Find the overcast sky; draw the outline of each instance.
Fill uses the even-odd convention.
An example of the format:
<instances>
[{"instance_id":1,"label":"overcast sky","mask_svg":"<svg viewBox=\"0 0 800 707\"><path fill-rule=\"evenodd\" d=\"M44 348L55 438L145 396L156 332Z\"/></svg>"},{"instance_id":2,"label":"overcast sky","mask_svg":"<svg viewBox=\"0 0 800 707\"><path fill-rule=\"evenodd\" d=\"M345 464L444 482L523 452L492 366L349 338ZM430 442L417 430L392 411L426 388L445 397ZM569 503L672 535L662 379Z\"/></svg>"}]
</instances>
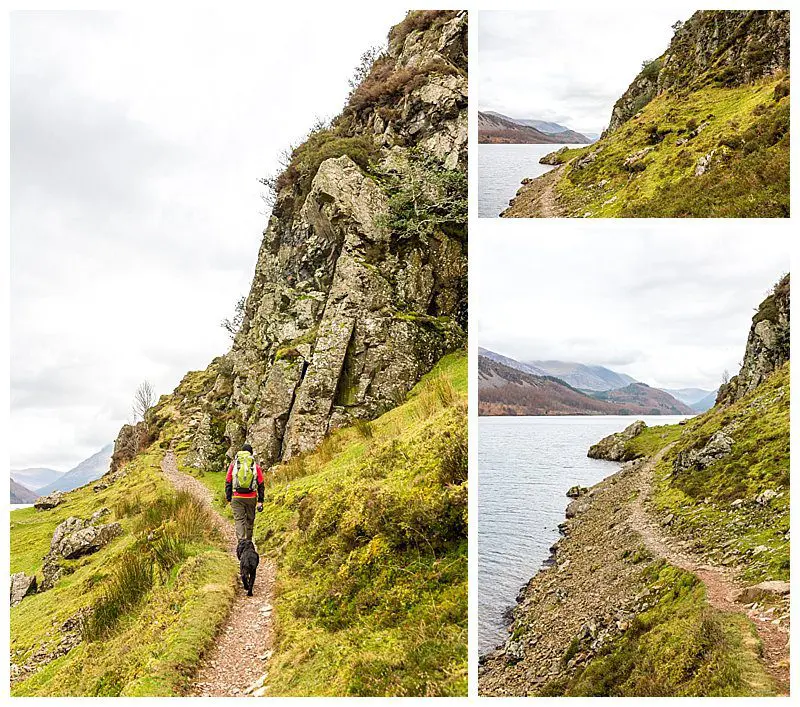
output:
<instances>
[{"instance_id":1,"label":"overcast sky","mask_svg":"<svg viewBox=\"0 0 800 707\"><path fill-rule=\"evenodd\" d=\"M754 311L781 275L789 270L789 236L783 224L771 223L754 233L753 221L688 219L679 222L664 220L645 225L613 219L589 224L566 220L550 224L551 230L545 235L528 221L513 229L497 227L510 224L485 221L480 236L472 238L470 276L478 279L476 290L480 345L518 360L557 359L607 366L658 388L698 387L711 390L718 388L724 370L738 373Z\"/></svg>"},{"instance_id":2,"label":"overcast sky","mask_svg":"<svg viewBox=\"0 0 800 707\"><path fill-rule=\"evenodd\" d=\"M637 75L644 60L656 58L666 50L672 35L671 27L675 21L688 19L694 9L675 5L671 8L641 4L638 8L612 8L601 6L596 10L486 11L480 13L479 42L479 106L481 110L493 110L512 117L550 120L579 131L599 133L606 127L614 104Z\"/></svg>"},{"instance_id":3,"label":"overcast sky","mask_svg":"<svg viewBox=\"0 0 800 707\"><path fill-rule=\"evenodd\" d=\"M340 111L348 91L347 80L365 48L382 43L391 25L403 18L405 10L373 6L369 11L343 12L339 6L316 10L310 23L308 8L298 4L276 12L159 12L157 24L149 14L15 13L11 21L11 467L48 466L65 471L112 440L128 417L134 389L146 377L160 394L172 391L186 371L201 368L229 348L229 340L219 324L249 287L265 220L257 178L275 170L279 152L302 137L317 117L331 117Z\"/></svg>"}]
</instances>

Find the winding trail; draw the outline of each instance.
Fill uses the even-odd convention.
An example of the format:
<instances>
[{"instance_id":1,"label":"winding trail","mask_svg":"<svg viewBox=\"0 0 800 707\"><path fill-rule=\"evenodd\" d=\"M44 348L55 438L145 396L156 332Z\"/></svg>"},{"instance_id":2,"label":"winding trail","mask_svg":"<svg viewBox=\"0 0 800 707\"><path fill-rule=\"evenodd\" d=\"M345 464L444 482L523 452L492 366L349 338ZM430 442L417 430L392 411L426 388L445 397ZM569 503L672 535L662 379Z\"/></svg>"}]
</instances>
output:
<instances>
[{"instance_id":1,"label":"winding trail","mask_svg":"<svg viewBox=\"0 0 800 707\"><path fill-rule=\"evenodd\" d=\"M564 216L563 210L559 204L556 189L564 165L559 165L522 186L508 208L499 215L505 218L554 218Z\"/></svg>"},{"instance_id":2,"label":"winding trail","mask_svg":"<svg viewBox=\"0 0 800 707\"><path fill-rule=\"evenodd\" d=\"M274 565L262 555L254 590L254 596L249 597L238 580L236 594L227 620L197 673L189 696L244 696L248 689L264 677L272 646L272 608L275 574ZM236 550L236 536L233 524L222 516L212 505L213 492L196 479L178 471L175 454L169 450L162 462L162 473L175 489L187 491L203 502L213 513L218 526L235 557ZM256 689L249 691L259 693L260 684Z\"/></svg>"},{"instance_id":3,"label":"winding trail","mask_svg":"<svg viewBox=\"0 0 800 707\"><path fill-rule=\"evenodd\" d=\"M641 536L646 547L653 555L660 556L671 564L696 575L705 584L708 603L719 611L739 613L749 618L755 627L763 646L762 663L775 682L780 695L789 695L789 625L774 624L774 614L737 602L736 598L743 587L737 580L735 572L731 569L708 564L705 560L675 546L676 540L667 536L644 505L652 492L654 469L658 463L675 443L664 448L642 465L638 473L639 493L633 504L629 520L630 528Z\"/></svg>"}]
</instances>

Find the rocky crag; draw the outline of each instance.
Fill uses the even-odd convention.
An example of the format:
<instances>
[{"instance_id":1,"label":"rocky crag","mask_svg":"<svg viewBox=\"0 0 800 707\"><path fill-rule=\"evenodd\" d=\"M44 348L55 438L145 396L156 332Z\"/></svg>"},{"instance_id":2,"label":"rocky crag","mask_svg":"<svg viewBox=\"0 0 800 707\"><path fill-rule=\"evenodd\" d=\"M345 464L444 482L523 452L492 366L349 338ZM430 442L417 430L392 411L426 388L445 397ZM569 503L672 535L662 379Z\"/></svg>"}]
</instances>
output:
<instances>
[{"instance_id":1,"label":"rocky crag","mask_svg":"<svg viewBox=\"0 0 800 707\"><path fill-rule=\"evenodd\" d=\"M644 62L641 71L613 107L608 127L598 142L586 148L562 150L542 158L542 162L560 166L546 179L541 177L524 184L503 216L663 217L786 217L789 209L789 11L699 11L674 27L675 33L668 49L659 58Z\"/></svg>"},{"instance_id":2,"label":"rocky crag","mask_svg":"<svg viewBox=\"0 0 800 707\"><path fill-rule=\"evenodd\" d=\"M316 447L329 431L358 419L369 419L394 406L442 356L466 344L467 251L466 230L467 91L467 12L424 11L413 13L390 33L387 52L376 59L338 119L316 130L293 152L284 172L268 182L274 194L274 208L264 234L242 323L229 354L213 362L203 377L203 389L193 389L187 380L159 404L153 419L158 427L177 421L190 433L195 467L216 467L247 438L267 466Z\"/></svg>"},{"instance_id":3,"label":"rocky crag","mask_svg":"<svg viewBox=\"0 0 800 707\"><path fill-rule=\"evenodd\" d=\"M642 110L647 103L668 91L684 91L696 82L716 81L730 87L749 84L774 74L779 70L789 71L789 11L697 11L686 22L677 24L673 38L667 51L652 62L647 63L625 92L614 105L608 127L602 136L611 134Z\"/></svg>"},{"instance_id":4,"label":"rocky crag","mask_svg":"<svg viewBox=\"0 0 800 707\"><path fill-rule=\"evenodd\" d=\"M647 428L641 421L591 447L590 456L625 462L618 472L587 491L575 490L550 561L520 592L506 642L482 658L478 684L483 695L531 695L702 696L789 694L789 364L782 336L764 336L766 316L788 338L788 277L781 279L755 315L738 381L760 380L751 388L725 397L709 411L679 425Z\"/></svg>"},{"instance_id":5,"label":"rocky crag","mask_svg":"<svg viewBox=\"0 0 800 707\"><path fill-rule=\"evenodd\" d=\"M755 389L775 371L779 369L789 360L790 338L790 278L787 273L774 288L770 295L762 302L753 318L740 372L718 390L717 405L725 405L733 403Z\"/></svg>"}]
</instances>

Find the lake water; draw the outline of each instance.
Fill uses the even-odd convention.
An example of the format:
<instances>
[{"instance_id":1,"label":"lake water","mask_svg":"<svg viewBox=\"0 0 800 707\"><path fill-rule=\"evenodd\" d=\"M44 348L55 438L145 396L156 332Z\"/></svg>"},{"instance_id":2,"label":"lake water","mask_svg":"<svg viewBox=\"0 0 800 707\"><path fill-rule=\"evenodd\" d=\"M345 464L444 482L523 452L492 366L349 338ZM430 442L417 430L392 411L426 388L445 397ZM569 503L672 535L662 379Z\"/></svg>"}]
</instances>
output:
<instances>
[{"instance_id":1,"label":"lake water","mask_svg":"<svg viewBox=\"0 0 800 707\"><path fill-rule=\"evenodd\" d=\"M560 538L557 527L565 518L565 510L569 500L565 494L572 485L592 486L620 468L618 463L589 459L586 454L590 446L609 434L620 431L639 418L650 426L672 424L686 418L682 416L564 416L552 417L483 417L479 419L478 467L479 483L478 551L479 555L479 650L482 655L501 643L508 637L503 613L515 605L518 592L540 568L549 555L549 548Z\"/></svg>"},{"instance_id":2,"label":"lake water","mask_svg":"<svg viewBox=\"0 0 800 707\"><path fill-rule=\"evenodd\" d=\"M560 144L478 144L479 166L479 217L484 218L498 217L501 211L508 207L510 201L516 194L524 178L533 178L552 170L552 166L539 164L539 158L565 146ZM581 147L581 145L568 145L568 147Z\"/></svg>"}]
</instances>

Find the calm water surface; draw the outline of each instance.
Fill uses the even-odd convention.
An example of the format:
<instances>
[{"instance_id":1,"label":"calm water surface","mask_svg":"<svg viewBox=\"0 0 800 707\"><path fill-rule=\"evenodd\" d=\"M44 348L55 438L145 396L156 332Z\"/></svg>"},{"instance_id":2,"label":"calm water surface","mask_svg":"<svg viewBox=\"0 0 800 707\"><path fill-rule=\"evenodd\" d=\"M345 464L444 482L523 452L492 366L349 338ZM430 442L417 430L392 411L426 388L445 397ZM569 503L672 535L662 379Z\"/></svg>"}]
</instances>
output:
<instances>
[{"instance_id":1,"label":"calm water surface","mask_svg":"<svg viewBox=\"0 0 800 707\"><path fill-rule=\"evenodd\" d=\"M539 159L543 156L559 149L565 145L557 144L509 145L504 144L478 144L479 164L479 217L496 217L509 205L509 201L514 197L524 178L533 178L552 170L552 166L539 164ZM568 147L581 147L581 145L568 145Z\"/></svg>"},{"instance_id":2,"label":"calm water surface","mask_svg":"<svg viewBox=\"0 0 800 707\"><path fill-rule=\"evenodd\" d=\"M503 614L514 604L519 590L538 570L549 555L549 549L559 538L557 527L563 520L567 502L566 491L573 485L591 486L612 473L620 466L616 463L589 459L586 455L589 447L603 437L623 429L637 419L643 419L650 426L672 424L686 418L682 416L653 416L637 417L615 416L559 417L485 417L479 419L479 549L479 651L483 654L504 641L507 635Z\"/></svg>"}]
</instances>

